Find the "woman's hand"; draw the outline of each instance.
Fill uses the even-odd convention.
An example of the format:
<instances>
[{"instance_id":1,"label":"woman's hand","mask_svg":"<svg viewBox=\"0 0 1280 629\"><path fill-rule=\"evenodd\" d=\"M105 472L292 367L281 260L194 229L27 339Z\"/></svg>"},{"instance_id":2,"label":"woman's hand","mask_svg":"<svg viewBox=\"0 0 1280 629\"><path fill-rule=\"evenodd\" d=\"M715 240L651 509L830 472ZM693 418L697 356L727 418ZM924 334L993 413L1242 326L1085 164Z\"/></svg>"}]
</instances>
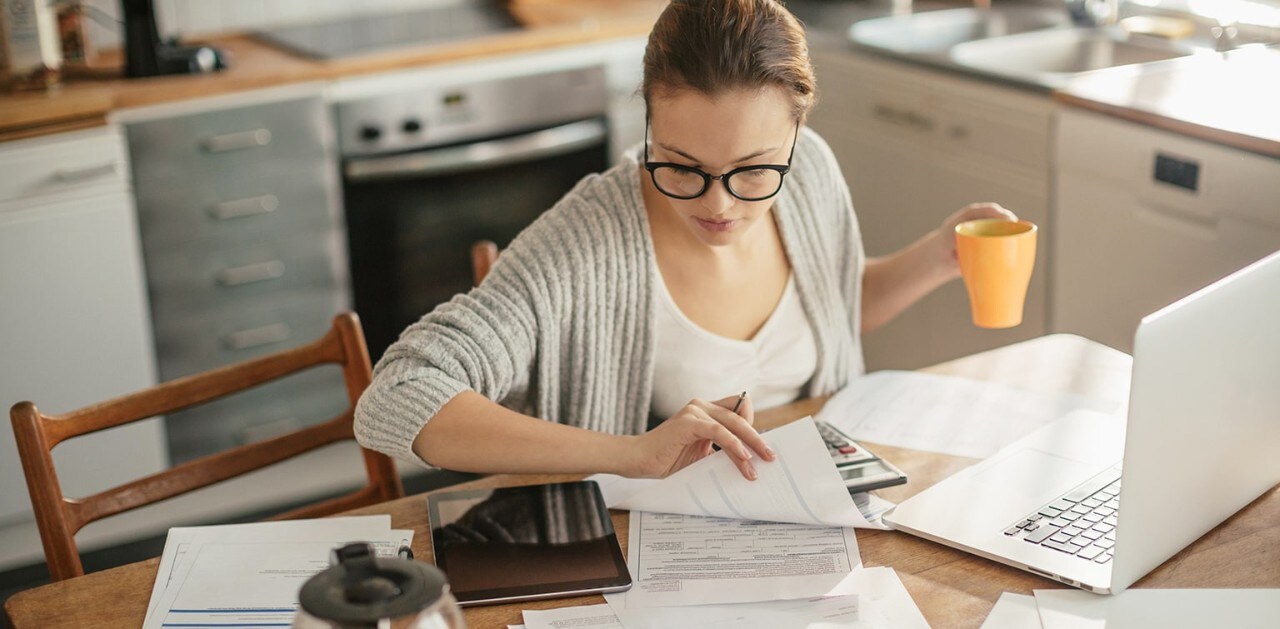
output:
<instances>
[{"instance_id":1,"label":"woman's hand","mask_svg":"<svg viewBox=\"0 0 1280 629\"><path fill-rule=\"evenodd\" d=\"M636 477L658 478L665 477L711 454L713 444L724 450L747 479L755 481L756 473L751 462L753 451L767 461L775 460L776 456L753 427L753 411L750 398L744 398L737 414L731 410L738 400L738 396L733 396L712 402L695 399L654 429L639 437L632 468Z\"/></svg>"},{"instance_id":2,"label":"woman's hand","mask_svg":"<svg viewBox=\"0 0 1280 629\"><path fill-rule=\"evenodd\" d=\"M940 272L949 280L958 277L960 273L955 238L955 229L958 224L971 220L984 219L1002 219L1015 221L1019 218L1012 212L993 202L971 203L948 216L935 233L936 253L935 264L939 265Z\"/></svg>"}]
</instances>

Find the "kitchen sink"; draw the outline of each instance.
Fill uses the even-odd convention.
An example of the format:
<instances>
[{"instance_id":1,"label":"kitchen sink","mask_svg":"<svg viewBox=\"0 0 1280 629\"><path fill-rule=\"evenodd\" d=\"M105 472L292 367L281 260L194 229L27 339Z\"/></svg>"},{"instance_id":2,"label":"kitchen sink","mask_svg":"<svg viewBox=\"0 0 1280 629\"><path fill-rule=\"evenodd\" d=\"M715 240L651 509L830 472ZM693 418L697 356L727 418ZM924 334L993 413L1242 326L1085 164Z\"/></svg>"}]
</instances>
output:
<instances>
[{"instance_id":1,"label":"kitchen sink","mask_svg":"<svg viewBox=\"0 0 1280 629\"><path fill-rule=\"evenodd\" d=\"M1069 20L1064 10L1035 7L1010 7L995 10L971 8L949 9L873 19L856 23L850 28L849 36L855 43L892 52L907 54L945 53L954 46L965 42L1069 25Z\"/></svg>"},{"instance_id":2,"label":"kitchen sink","mask_svg":"<svg viewBox=\"0 0 1280 629\"><path fill-rule=\"evenodd\" d=\"M1163 60L1192 54L1193 48L1154 38L1139 36L1128 36L1117 27L1053 29L961 43L951 48L950 58L955 64L999 75L1054 86L1059 84L1072 74L1106 68Z\"/></svg>"}]
</instances>

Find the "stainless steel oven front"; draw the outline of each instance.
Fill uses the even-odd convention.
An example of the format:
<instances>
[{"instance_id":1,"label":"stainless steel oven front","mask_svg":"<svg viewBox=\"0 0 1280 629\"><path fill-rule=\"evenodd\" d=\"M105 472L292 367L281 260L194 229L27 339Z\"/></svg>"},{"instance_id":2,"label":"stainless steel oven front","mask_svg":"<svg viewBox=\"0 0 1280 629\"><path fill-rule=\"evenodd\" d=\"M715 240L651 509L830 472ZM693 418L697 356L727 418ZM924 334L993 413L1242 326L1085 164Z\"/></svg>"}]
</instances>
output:
<instances>
[{"instance_id":1,"label":"stainless steel oven front","mask_svg":"<svg viewBox=\"0 0 1280 629\"><path fill-rule=\"evenodd\" d=\"M336 108L342 158L344 195L354 303L363 322L371 355L375 362L405 327L453 296L472 287L469 247L478 240L492 240L502 247L585 176L608 167L607 92L603 67L589 67L486 81L439 86L338 104Z\"/></svg>"}]
</instances>

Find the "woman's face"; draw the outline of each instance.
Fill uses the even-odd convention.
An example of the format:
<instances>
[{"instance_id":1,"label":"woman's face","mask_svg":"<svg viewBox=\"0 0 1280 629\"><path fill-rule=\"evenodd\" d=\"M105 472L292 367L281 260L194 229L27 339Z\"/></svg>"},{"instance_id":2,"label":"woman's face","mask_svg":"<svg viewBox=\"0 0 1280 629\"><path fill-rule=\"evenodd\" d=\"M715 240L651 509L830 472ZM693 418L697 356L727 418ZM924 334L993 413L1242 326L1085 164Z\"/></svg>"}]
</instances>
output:
<instances>
[{"instance_id":1,"label":"woman's face","mask_svg":"<svg viewBox=\"0 0 1280 629\"><path fill-rule=\"evenodd\" d=\"M797 130L791 103L782 88L768 87L760 90L727 92L713 97L691 90L659 91L650 104L649 161L674 163L697 168L715 177L742 166L770 164L785 165ZM774 198L746 202L730 194L721 180L713 180L700 197L686 200L671 198L654 189L648 173L642 173L646 185L654 194L648 195L660 206L653 209L675 219L700 241L711 246L722 246L736 243L770 211Z\"/></svg>"}]
</instances>

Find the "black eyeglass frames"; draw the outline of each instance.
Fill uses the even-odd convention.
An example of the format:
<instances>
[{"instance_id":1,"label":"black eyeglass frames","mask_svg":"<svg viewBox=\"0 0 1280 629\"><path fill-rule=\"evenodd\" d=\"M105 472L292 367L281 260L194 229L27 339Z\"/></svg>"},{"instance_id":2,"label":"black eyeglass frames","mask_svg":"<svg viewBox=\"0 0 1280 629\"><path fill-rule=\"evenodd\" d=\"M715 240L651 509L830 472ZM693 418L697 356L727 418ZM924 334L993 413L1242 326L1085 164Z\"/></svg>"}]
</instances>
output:
<instances>
[{"instance_id":1,"label":"black eyeglass frames","mask_svg":"<svg viewBox=\"0 0 1280 629\"><path fill-rule=\"evenodd\" d=\"M655 186L660 192L669 197L682 200L688 200L700 197L706 192L713 180L720 180L732 196L744 201L760 201L773 197L780 191L785 175L789 172L798 137L799 121L794 132L791 150L786 165L751 165L734 169L720 175L712 175L698 168L675 163L648 161L649 122L646 115L644 155L644 167L648 171Z\"/></svg>"}]
</instances>

